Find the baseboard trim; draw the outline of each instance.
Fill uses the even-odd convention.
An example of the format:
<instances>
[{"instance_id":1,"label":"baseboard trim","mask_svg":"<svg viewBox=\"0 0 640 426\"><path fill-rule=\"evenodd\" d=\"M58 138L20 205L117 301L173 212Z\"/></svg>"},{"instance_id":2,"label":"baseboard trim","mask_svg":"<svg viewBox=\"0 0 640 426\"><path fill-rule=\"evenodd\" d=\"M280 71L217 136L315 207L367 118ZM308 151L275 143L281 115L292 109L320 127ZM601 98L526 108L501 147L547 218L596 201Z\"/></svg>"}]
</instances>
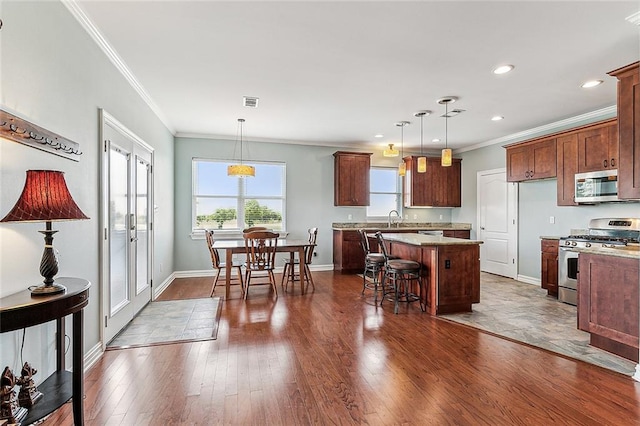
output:
<instances>
[{"instance_id":1,"label":"baseboard trim","mask_svg":"<svg viewBox=\"0 0 640 426\"><path fill-rule=\"evenodd\" d=\"M172 272L159 286L155 287L153 287L153 291L152 300L155 300L170 284L175 278L176 272Z\"/></svg>"},{"instance_id":2,"label":"baseboard trim","mask_svg":"<svg viewBox=\"0 0 640 426\"><path fill-rule=\"evenodd\" d=\"M100 342L93 347L85 354L84 359L84 368L83 372L85 373L95 364L96 364L103 354L104 352L102 347L102 343Z\"/></svg>"},{"instance_id":3,"label":"baseboard trim","mask_svg":"<svg viewBox=\"0 0 640 426\"><path fill-rule=\"evenodd\" d=\"M517 277L517 281L520 281L528 284L537 285L541 285L541 280L537 278L518 274Z\"/></svg>"}]
</instances>

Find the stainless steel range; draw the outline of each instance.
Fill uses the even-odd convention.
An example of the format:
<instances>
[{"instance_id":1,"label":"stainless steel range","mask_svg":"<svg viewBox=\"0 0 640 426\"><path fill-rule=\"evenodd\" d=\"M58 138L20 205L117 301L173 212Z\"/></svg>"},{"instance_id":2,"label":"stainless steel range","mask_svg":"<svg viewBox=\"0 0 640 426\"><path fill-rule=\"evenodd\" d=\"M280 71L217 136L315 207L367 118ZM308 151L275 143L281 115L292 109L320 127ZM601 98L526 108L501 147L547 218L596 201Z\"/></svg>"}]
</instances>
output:
<instances>
[{"instance_id":1,"label":"stainless steel range","mask_svg":"<svg viewBox=\"0 0 640 426\"><path fill-rule=\"evenodd\" d=\"M640 218L601 218L590 220L588 234L582 235L576 235L560 238L558 264L558 300L573 305L577 305L577 284L578 262L578 252L574 251L575 248L626 248L627 246L640 244Z\"/></svg>"}]
</instances>

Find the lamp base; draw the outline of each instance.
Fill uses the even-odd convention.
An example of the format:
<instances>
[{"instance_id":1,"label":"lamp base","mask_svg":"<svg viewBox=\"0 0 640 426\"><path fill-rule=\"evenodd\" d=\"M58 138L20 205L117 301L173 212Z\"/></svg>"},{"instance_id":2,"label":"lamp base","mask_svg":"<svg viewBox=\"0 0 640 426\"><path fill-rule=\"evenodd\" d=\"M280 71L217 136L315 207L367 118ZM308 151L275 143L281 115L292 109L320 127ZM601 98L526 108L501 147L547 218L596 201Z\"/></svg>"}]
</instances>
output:
<instances>
[{"instance_id":1,"label":"lamp base","mask_svg":"<svg viewBox=\"0 0 640 426\"><path fill-rule=\"evenodd\" d=\"M31 295L34 296L46 296L66 292L66 287L60 284L54 282L50 285L44 284L34 287L30 287Z\"/></svg>"}]
</instances>

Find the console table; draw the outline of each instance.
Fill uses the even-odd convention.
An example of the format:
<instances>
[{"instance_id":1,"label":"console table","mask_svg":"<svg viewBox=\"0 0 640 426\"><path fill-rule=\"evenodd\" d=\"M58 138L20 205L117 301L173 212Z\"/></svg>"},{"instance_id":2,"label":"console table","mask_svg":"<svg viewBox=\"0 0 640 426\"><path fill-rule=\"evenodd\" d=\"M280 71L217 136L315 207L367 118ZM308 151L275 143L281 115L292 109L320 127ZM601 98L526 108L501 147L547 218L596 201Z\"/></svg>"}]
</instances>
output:
<instances>
[{"instance_id":1,"label":"console table","mask_svg":"<svg viewBox=\"0 0 640 426\"><path fill-rule=\"evenodd\" d=\"M84 425L83 411L83 309L88 303L88 291L91 283L85 279L62 277L54 280L67 288L65 293L47 296L32 297L28 289L0 299L0 333L9 332L56 320L56 371L37 386L44 396L29 410L27 416L22 420L22 424L31 424L53 412L72 398L74 425ZM72 373L66 370L64 352L65 336L64 317L72 314L72 329Z\"/></svg>"}]
</instances>

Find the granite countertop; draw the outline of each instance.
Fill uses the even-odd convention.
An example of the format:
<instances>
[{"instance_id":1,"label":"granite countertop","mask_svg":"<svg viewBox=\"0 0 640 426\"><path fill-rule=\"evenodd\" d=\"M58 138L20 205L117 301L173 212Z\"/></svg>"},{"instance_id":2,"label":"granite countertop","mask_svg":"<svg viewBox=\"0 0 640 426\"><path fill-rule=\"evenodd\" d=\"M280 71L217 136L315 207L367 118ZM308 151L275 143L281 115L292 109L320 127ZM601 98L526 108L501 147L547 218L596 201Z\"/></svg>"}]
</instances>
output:
<instances>
[{"instance_id":1,"label":"granite countertop","mask_svg":"<svg viewBox=\"0 0 640 426\"><path fill-rule=\"evenodd\" d=\"M571 250L580 253L590 254L607 255L611 256L629 258L636 259L640 260L640 247L636 246L625 246L623 247L613 248L593 247L575 248L571 248Z\"/></svg>"},{"instance_id":2,"label":"granite countertop","mask_svg":"<svg viewBox=\"0 0 640 426\"><path fill-rule=\"evenodd\" d=\"M363 229L368 230L398 229L407 230L471 230L471 223L465 223L433 222L405 222L399 223L399 227L394 223L390 229L387 222L347 222L345 223L332 223L332 229L337 230Z\"/></svg>"},{"instance_id":3,"label":"granite countertop","mask_svg":"<svg viewBox=\"0 0 640 426\"><path fill-rule=\"evenodd\" d=\"M465 239L428 235L408 233L384 233L384 239L388 241L393 241L418 246L427 246L450 245L475 245L482 244L482 241L478 241Z\"/></svg>"}]
</instances>

